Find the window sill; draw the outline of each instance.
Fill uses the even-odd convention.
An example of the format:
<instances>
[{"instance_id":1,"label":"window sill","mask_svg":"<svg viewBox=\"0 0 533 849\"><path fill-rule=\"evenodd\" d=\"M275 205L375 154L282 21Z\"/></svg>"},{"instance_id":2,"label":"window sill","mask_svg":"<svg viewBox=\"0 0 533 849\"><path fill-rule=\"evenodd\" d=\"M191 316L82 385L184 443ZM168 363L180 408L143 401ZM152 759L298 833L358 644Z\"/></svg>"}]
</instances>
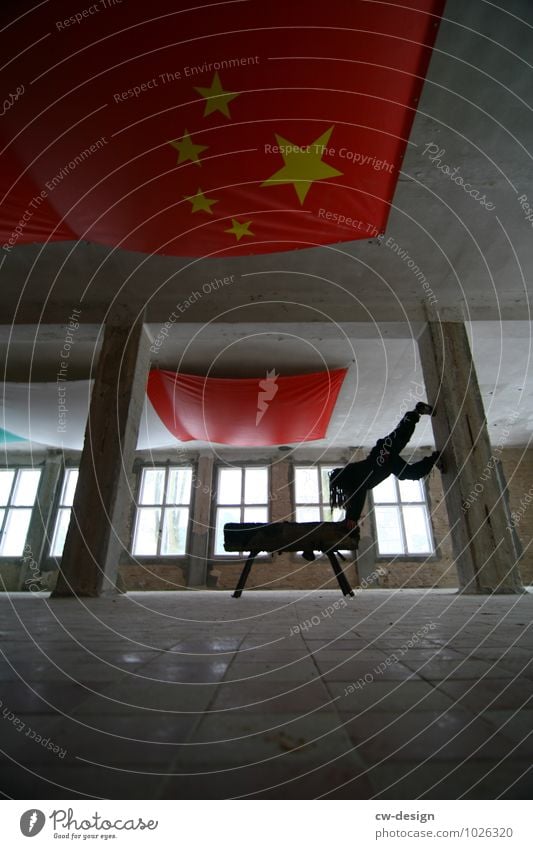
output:
<instances>
[{"instance_id":1,"label":"window sill","mask_svg":"<svg viewBox=\"0 0 533 849\"><path fill-rule=\"evenodd\" d=\"M225 562L244 562L249 558L249 553L245 553L240 556L238 552L221 555L210 555L209 560L212 562L224 563ZM262 552L256 555L254 560L262 560L273 559L271 554Z\"/></svg>"},{"instance_id":2,"label":"window sill","mask_svg":"<svg viewBox=\"0 0 533 849\"><path fill-rule=\"evenodd\" d=\"M398 554L382 555L375 555L375 562L380 563L395 561L396 562L410 562L423 561L436 562L440 560L437 554L433 552L434 553L422 554L402 555Z\"/></svg>"},{"instance_id":3,"label":"window sill","mask_svg":"<svg viewBox=\"0 0 533 849\"><path fill-rule=\"evenodd\" d=\"M173 555L142 555L129 555L128 558L121 562L120 565L137 565L143 562L156 563L163 563L171 561L185 561L189 558L187 554Z\"/></svg>"}]
</instances>

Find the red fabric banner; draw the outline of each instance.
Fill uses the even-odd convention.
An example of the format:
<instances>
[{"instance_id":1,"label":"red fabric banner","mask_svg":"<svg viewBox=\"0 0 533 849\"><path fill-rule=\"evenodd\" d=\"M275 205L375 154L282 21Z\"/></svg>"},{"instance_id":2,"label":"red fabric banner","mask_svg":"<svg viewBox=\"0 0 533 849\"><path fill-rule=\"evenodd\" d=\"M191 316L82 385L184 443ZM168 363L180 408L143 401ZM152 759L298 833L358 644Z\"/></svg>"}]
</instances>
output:
<instances>
[{"instance_id":1,"label":"red fabric banner","mask_svg":"<svg viewBox=\"0 0 533 849\"><path fill-rule=\"evenodd\" d=\"M21 14L20 1L4 0L0 13L5 41L2 76L3 108L0 166L0 244L9 252L22 243L80 239L140 251L182 256L265 253L376 236L383 231L445 0L400 0L384 3L361 0L330 0L328 4L298 1L265 4L264 0L226 0L185 9L173 0L154 0L149 4L112 0L72 4L71 0L51 0Z\"/></svg>"},{"instance_id":2,"label":"red fabric banner","mask_svg":"<svg viewBox=\"0 0 533 849\"><path fill-rule=\"evenodd\" d=\"M237 446L263 446L305 442L324 438L341 387L347 371L342 369L304 375L281 377L273 371L267 373L264 378L238 379L213 378L189 375L154 369L150 372L147 389L150 402L169 431L180 441L198 440Z\"/></svg>"}]
</instances>

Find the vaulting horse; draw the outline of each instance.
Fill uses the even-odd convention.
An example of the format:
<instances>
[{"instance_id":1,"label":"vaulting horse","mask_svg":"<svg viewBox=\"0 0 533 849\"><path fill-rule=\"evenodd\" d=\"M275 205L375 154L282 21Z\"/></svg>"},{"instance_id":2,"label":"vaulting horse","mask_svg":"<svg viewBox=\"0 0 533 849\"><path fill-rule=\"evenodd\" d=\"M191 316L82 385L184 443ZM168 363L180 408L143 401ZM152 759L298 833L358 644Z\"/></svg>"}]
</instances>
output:
<instances>
[{"instance_id":1,"label":"vaulting horse","mask_svg":"<svg viewBox=\"0 0 533 849\"><path fill-rule=\"evenodd\" d=\"M255 558L262 550L271 553L279 553L301 551L318 551L326 554L331 564L343 595L355 596L353 591L337 559L337 553L344 560L340 551L347 550L357 551L360 534L358 527L350 529L342 522L311 522L307 523L280 522L271 524L251 523L227 523L224 527L224 548L226 552L250 552L233 595L234 598L240 598Z\"/></svg>"}]
</instances>

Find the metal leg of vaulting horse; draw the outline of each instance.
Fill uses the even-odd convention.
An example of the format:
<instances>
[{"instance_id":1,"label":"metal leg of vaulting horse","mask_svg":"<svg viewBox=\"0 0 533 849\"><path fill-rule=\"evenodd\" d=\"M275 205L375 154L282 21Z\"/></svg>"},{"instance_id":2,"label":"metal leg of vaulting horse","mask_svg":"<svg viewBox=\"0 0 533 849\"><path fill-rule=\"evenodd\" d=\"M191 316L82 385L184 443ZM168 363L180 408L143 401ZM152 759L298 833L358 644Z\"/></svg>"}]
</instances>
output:
<instances>
[{"instance_id":1,"label":"metal leg of vaulting horse","mask_svg":"<svg viewBox=\"0 0 533 849\"><path fill-rule=\"evenodd\" d=\"M244 588L250 572L253 562L255 558L259 552L251 552L246 562L241 574L236 588L232 596L234 598L239 598L241 595Z\"/></svg>"},{"instance_id":2,"label":"metal leg of vaulting horse","mask_svg":"<svg viewBox=\"0 0 533 849\"><path fill-rule=\"evenodd\" d=\"M354 593L340 565L334 552L332 551L327 551L326 553L329 559L342 592L344 596L348 595L353 597Z\"/></svg>"}]
</instances>

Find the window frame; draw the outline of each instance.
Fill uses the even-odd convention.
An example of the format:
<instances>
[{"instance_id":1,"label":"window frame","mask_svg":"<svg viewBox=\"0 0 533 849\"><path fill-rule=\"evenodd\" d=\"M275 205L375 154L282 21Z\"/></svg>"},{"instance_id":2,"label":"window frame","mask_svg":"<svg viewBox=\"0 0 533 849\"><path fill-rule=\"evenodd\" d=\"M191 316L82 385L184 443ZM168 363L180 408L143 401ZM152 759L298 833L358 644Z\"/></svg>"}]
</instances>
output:
<instances>
[{"instance_id":1,"label":"window frame","mask_svg":"<svg viewBox=\"0 0 533 849\"><path fill-rule=\"evenodd\" d=\"M374 490L370 490L371 504L372 525L376 548L376 559L389 561L391 559L409 562L419 560L425 561L438 559L439 555L438 548L435 537L431 515L429 490L424 479L419 480L423 494L423 501L401 501L400 482L395 476L391 476L398 499L394 502L376 502L374 496ZM378 528L375 507L394 506L399 508L400 520L400 531L405 552L389 553L380 553L379 548L379 541ZM429 540L432 547L431 551L411 553L407 550L407 541L403 511L403 506L421 506L425 507L425 514Z\"/></svg>"},{"instance_id":2,"label":"window frame","mask_svg":"<svg viewBox=\"0 0 533 849\"><path fill-rule=\"evenodd\" d=\"M297 501L296 484L296 469L314 469L318 471L319 491L319 495L324 496L322 480L322 469L332 470L346 464L341 461L323 462L302 462L294 461L292 464L292 472L291 476L292 490L291 494L293 510L294 521L297 522L297 507L318 507L320 516L319 522L342 521L342 517L336 520L324 518L324 508L330 509L329 491L325 500L320 502L304 503ZM340 513L345 513L341 508L333 508L339 510Z\"/></svg>"},{"instance_id":3,"label":"window frame","mask_svg":"<svg viewBox=\"0 0 533 849\"><path fill-rule=\"evenodd\" d=\"M21 463L11 463L0 466L0 471L15 471L6 505L0 509L4 511L4 515L0 525L0 543L2 542L9 514L13 510L26 510L30 509L32 513L25 538L22 552L20 555L0 554L0 563L24 561L24 548L30 531L33 512L37 503L39 495L39 487L41 484L44 467L43 463L37 465L25 462ZM11 501L15 492L19 473L25 471L39 471L40 475L34 501L32 505L11 505Z\"/></svg>"},{"instance_id":4,"label":"window frame","mask_svg":"<svg viewBox=\"0 0 533 849\"><path fill-rule=\"evenodd\" d=\"M128 563L135 563L147 561L153 562L162 561L167 562L171 560L185 560L189 555L191 528L194 506L194 483L196 471L194 462L177 463L169 459L165 461L151 463L147 461L140 462L136 472L136 479L135 496L133 504L130 540L128 555ZM180 554L173 553L165 554L160 552L163 534L163 528L165 509L184 508L188 509L188 517L184 552ZM137 529L138 516L140 508L161 508L157 538L157 554L134 554L134 546ZM165 469L165 476L163 494L163 502L156 504L139 504L144 470ZM171 503L166 501L169 474L172 469L191 470L191 485L189 502L182 504Z\"/></svg>"},{"instance_id":5,"label":"window frame","mask_svg":"<svg viewBox=\"0 0 533 849\"><path fill-rule=\"evenodd\" d=\"M223 507L234 508L239 507L241 516L240 523L244 522L244 509L248 507L266 507L267 517L265 524L269 524L272 520L272 514L271 505L272 501L271 488L271 461L260 461L248 462L245 460L237 462L220 462L215 465L215 484L211 503L212 529L212 538L209 549L211 558L218 561L243 559L250 555L246 552L224 552L219 554L215 552L218 514L218 509ZM241 496L240 505L232 504L218 503L218 495L220 483L220 472L224 469L267 469L267 501L263 503L245 503L244 499L245 489L245 474L241 473ZM256 560L272 556L267 552L261 552L257 555Z\"/></svg>"}]
</instances>

